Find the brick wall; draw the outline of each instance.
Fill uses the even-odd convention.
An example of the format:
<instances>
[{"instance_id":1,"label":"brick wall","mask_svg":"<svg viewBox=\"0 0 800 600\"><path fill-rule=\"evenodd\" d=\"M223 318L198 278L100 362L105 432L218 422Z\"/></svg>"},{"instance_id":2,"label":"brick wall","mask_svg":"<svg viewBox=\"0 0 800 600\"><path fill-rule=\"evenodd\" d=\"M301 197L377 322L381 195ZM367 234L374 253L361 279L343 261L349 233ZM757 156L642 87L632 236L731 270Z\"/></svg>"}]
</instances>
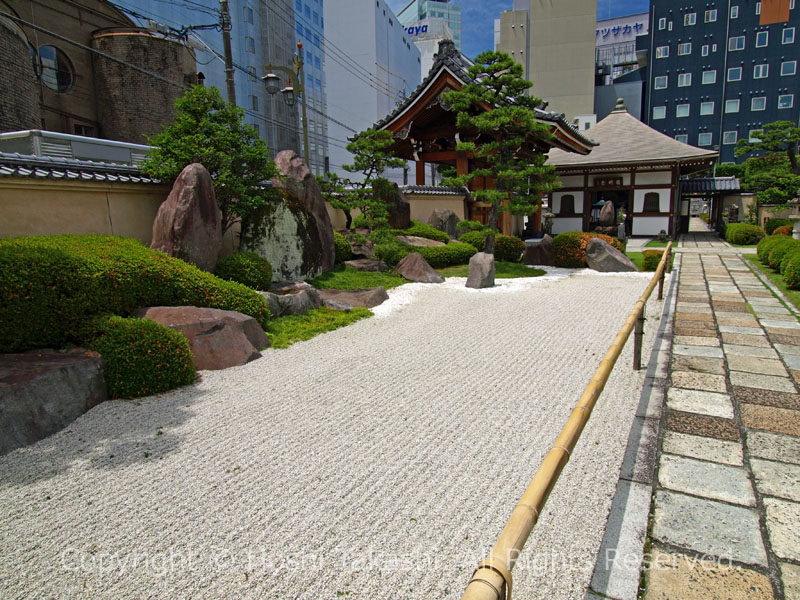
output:
<instances>
[{"instance_id":1,"label":"brick wall","mask_svg":"<svg viewBox=\"0 0 800 600\"><path fill-rule=\"evenodd\" d=\"M36 82L36 78L28 48L15 26L0 17L0 132L41 128L41 117Z\"/></svg>"}]
</instances>

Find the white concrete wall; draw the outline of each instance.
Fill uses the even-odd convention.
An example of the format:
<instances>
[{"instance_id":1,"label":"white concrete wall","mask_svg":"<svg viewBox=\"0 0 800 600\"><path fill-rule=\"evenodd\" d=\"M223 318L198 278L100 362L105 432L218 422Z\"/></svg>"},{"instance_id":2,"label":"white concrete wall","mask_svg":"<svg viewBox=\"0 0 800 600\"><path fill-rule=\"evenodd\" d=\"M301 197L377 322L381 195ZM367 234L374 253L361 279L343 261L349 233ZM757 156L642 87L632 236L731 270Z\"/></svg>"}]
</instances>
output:
<instances>
[{"instance_id":1,"label":"white concrete wall","mask_svg":"<svg viewBox=\"0 0 800 600\"><path fill-rule=\"evenodd\" d=\"M583 187L584 183L584 177L581 175L577 176L566 176L560 177L561 182L564 187Z\"/></svg>"},{"instance_id":2,"label":"white concrete wall","mask_svg":"<svg viewBox=\"0 0 800 600\"><path fill-rule=\"evenodd\" d=\"M660 212L669 212L671 188L663 188L661 189L635 190L634 193L634 213L639 212L643 212L645 195L652 192L659 194L659 208Z\"/></svg>"},{"instance_id":3,"label":"white concrete wall","mask_svg":"<svg viewBox=\"0 0 800 600\"><path fill-rule=\"evenodd\" d=\"M634 217L632 225L632 236L651 236L658 235L661 230L669 232L669 217L665 216L666 217Z\"/></svg>"},{"instance_id":4,"label":"white concrete wall","mask_svg":"<svg viewBox=\"0 0 800 600\"><path fill-rule=\"evenodd\" d=\"M640 172L636 174L636 179L635 181L636 185L652 185L665 184L670 185L672 181L672 173L669 171L659 171L655 172Z\"/></svg>"},{"instance_id":5,"label":"white concrete wall","mask_svg":"<svg viewBox=\"0 0 800 600\"><path fill-rule=\"evenodd\" d=\"M577 191L571 192L553 192L551 202L551 211L557 215L561 209L561 198L565 195L573 195L575 199L574 204L575 212L579 213L583 213L584 201L584 195L582 191Z\"/></svg>"},{"instance_id":6,"label":"white concrete wall","mask_svg":"<svg viewBox=\"0 0 800 600\"><path fill-rule=\"evenodd\" d=\"M583 227L583 219L579 217L565 218L554 217L552 227L552 235L556 235L562 233L570 231L582 231Z\"/></svg>"}]
</instances>

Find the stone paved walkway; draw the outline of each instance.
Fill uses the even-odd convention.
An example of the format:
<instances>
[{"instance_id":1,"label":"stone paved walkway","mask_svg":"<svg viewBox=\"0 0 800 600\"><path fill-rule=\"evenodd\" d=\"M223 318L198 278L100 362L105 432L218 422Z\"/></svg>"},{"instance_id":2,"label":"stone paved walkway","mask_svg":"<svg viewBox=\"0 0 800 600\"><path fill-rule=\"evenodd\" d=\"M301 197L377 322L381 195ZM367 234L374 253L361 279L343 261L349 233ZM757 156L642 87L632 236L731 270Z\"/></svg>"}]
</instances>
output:
<instances>
[{"instance_id":1,"label":"stone paved walkway","mask_svg":"<svg viewBox=\"0 0 800 600\"><path fill-rule=\"evenodd\" d=\"M681 258L673 332L671 365L661 426L660 446L643 582L645 600L676 598L800 598L800 393L800 322L754 273L742 257L718 252L725 244L706 233L684 235L682 247L700 249L701 253L684 253Z\"/></svg>"}]
</instances>

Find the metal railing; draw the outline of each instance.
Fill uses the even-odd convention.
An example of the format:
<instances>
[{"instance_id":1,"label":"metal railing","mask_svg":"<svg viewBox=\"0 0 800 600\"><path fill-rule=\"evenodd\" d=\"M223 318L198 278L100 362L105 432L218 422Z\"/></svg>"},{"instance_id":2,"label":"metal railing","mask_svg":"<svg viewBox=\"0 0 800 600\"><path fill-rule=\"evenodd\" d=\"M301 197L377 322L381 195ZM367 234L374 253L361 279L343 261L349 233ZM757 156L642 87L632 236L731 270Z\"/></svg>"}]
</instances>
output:
<instances>
[{"instance_id":1,"label":"metal railing","mask_svg":"<svg viewBox=\"0 0 800 600\"><path fill-rule=\"evenodd\" d=\"M646 303L658 283L658 299L662 300L666 268L671 259L672 241L667 246L652 280L634 307L580 398L571 415L522 496L488 556L478 564L461 600L510 600L512 588L511 572L548 498L571 454L612 371L632 331L635 331L633 369L641 369L642 340L644 329L644 312Z\"/></svg>"}]
</instances>

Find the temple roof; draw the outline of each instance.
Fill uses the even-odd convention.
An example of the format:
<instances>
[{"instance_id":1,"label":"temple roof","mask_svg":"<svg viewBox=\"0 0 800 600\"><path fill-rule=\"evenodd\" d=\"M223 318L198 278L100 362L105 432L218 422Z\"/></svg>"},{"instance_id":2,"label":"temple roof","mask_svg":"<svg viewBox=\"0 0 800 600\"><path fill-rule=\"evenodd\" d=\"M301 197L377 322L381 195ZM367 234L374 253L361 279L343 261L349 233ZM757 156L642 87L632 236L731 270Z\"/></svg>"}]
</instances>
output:
<instances>
[{"instance_id":1,"label":"temple roof","mask_svg":"<svg viewBox=\"0 0 800 600\"><path fill-rule=\"evenodd\" d=\"M94 181L145 184L159 184L158 180L143 175L138 166L114 163L109 163L58 157L49 157L0 152L0 177L17 177L74 181Z\"/></svg>"},{"instance_id":2,"label":"temple roof","mask_svg":"<svg viewBox=\"0 0 800 600\"><path fill-rule=\"evenodd\" d=\"M416 106L423 98L447 74L461 86L474 81L468 74L468 68L475 64L457 50L452 40L440 40L439 48L430 71L417 88L388 115L373 126L374 129L396 129L398 121L402 122L409 111L414 111ZM567 121L564 114L535 108L537 120L552 124L556 135L553 143L572 152L588 153L595 144L593 140L586 137Z\"/></svg>"},{"instance_id":3,"label":"temple roof","mask_svg":"<svg viewBox=\"0 0 800 600\"><path fill-rule=\"evenodd\" d=\"M621 99L614 110L605 118L586 131L599 145L587 156L565 152L554 147L548 154L548 164L558 167L573 167L619 164L638 164L674 162L680 163L716 159L719 152L691 146L659 132L629 114Z\"/></svg>"},{"instance_id":4,"label":"temple roof","mask_svg":"<svg viewBox=\"0 0 800 600\"><path fill-rule=\"evenodd\" d=\"M681 180L681 190L685 193L718 192L737 192L741 191L740 182L738 178L733 176L729 177L704 177Z\"/></svg>"}]
</instances>

